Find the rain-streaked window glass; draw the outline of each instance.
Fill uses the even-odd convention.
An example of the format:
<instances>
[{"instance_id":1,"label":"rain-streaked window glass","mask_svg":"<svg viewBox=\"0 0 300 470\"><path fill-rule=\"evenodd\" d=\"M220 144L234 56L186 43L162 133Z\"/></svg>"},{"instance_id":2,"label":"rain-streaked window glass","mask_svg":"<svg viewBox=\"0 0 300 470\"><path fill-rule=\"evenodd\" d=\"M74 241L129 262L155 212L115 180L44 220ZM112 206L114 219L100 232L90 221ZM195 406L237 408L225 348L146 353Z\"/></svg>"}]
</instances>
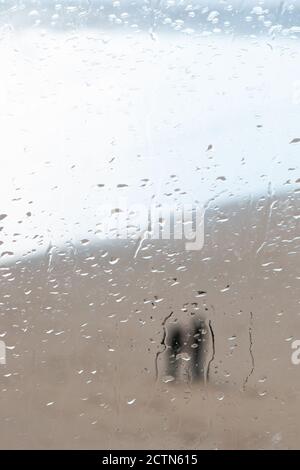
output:
<instances>
[{"instance_id":1,"label":"rain-streaked window glass","mask_svg":"<svg viewBox=\"0 0 300 470\"><path fill-rule=\"evenodd\" d=\"M0 448L38 449L117 449L160 448L167 449L275 449L300 447L299 432L300 370L300 159L300 3L290 0L0 0L0 171Z\"/></svg>"}]
</instances>

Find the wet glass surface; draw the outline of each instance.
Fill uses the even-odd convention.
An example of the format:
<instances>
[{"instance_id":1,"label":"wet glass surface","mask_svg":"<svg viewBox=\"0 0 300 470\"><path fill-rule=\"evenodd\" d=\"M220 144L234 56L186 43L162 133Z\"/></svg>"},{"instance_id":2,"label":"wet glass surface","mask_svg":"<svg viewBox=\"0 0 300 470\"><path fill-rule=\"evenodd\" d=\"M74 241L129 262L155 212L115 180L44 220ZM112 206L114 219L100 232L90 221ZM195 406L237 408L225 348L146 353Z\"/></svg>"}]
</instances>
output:
<instances>
[{"instance_id":1,"label":"wet glass surface","mask_svg":"<svg viewBox=\"0 0 300 470\"><path fill-rule=\"evenodd\" d=\"M299 165L300 139L300 7L296 1L139 0L0 1L0 126L1 199L0 217L0 448L213 448L299 448L300 350L299 261L300 182Z\"/></svg>"}]
</instances>

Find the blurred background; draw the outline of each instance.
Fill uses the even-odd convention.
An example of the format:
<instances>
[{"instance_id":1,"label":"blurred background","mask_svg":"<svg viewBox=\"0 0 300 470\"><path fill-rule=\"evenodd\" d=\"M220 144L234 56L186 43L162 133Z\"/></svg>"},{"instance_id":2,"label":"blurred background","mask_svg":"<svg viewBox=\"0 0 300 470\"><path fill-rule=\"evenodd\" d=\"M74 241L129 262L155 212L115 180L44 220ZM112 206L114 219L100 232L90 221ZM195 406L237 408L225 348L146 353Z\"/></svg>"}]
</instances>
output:
<instances>
[{"instance_id":1,"label":"blurred background","mask_svg":"<svg viewBox=\"0 0 300 470\"><path fill-rule=\"evenodd\" d=\"M1 166L0 241L0 339L5 346L5 361L0 359L0 448L297 448L299 444L299 398L300 370L292 359L294 341L300 339L299 306L299 228L300 74L299 61L300 7L294 0L200 0L110 1L106 0L26 1L0 0L0 162ZM205 209L203 249L189 252L182 239L151 239L147 230L139 234L135 218L138 207L180 210L186 205ZM122 212L124 203L130 210L124 215L131 236L123 240L115 237L114 215ZM111 207L110 214L103 216L103 207ZM162 215L161 227L168 223Z\"/></svg>"}]
</instances>

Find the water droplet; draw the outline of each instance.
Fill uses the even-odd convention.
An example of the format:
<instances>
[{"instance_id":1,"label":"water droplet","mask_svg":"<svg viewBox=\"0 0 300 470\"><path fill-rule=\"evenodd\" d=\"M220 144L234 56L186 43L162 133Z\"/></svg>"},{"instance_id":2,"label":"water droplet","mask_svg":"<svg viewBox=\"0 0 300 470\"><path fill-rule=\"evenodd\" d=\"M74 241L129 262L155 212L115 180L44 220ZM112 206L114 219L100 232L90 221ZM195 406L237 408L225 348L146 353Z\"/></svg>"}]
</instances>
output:
<instances>
[{"instance_id":1,"label":"water droplet","mask_svg":"<svg viewBox=\"0 0 300 470\"><path fill-rule=\"evenodd\" d=\"M172 376L166 376L163 378L163 382L166 383L172 382L176 379Z\"/></svg>"},{"instance_id":2,"label":"water droplet","mask_svg":"<svg viewBox=\"0 0 300 470\"><path fill-rule=\"evenodd\" d=\"M136 402L136 398L132 399L127 401L128 405L132 405Z\"/></svg>"}]
</instances>

